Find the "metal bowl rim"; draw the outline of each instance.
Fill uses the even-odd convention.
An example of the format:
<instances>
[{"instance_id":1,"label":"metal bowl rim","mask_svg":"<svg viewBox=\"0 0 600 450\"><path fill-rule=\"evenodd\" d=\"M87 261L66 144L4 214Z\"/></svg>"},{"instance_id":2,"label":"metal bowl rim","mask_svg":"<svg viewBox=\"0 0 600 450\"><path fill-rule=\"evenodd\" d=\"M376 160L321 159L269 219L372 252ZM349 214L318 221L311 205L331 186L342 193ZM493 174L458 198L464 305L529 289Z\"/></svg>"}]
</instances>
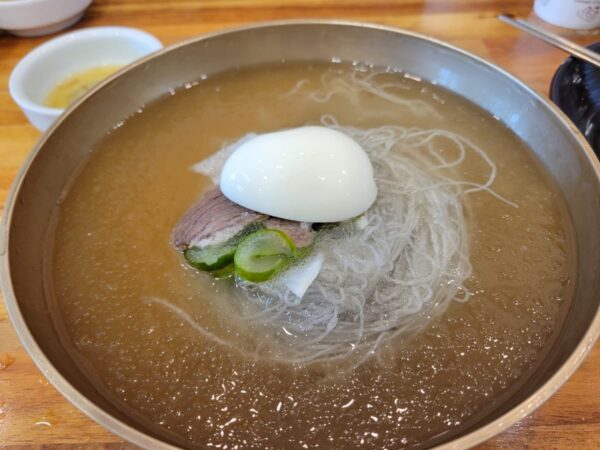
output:
<instances>
[{"instance_id":1,"label":"metal bowl rim","mask_svg":"<svg viewBox=\"0 0 600 450\"><path fill-rule=\"evenodd\" d=\"M23 346L40 370L61 394L86 415L110 431L130 442L145 448L172 450L180 448L148 435L124 423L106 412L92 402L68 382L48 359L35 340L28 327L18 305L11 281L8 250L11 220L16 204L16 197L33 161L56 128L83 103L120 75L154 58L190 44L211 39L218 36L266 28L306 25L321 25L364 28L399 34L426 41L468 58L505 76L550 110L571 132L576 139L588 162L593 169L600 185L600 162L579 130L560 109L517 77L496 65L463 49L423 34L386 25L356 21L321 19L293 19L261 22L223 29L187 39L151 54L125 67L98 85L68 108L62 116L49 127L30 152L18 172L8 194L5 206L5 212L0 223L0 285L9 317ZM572 375L590 351L600 334L600 307L585 334L573 352L548 381L525 400L497 419L465 435L435 447L439 450L461 449L473 447L500 433L531 413L555 393Z\"/></svg>"}]
</instances>

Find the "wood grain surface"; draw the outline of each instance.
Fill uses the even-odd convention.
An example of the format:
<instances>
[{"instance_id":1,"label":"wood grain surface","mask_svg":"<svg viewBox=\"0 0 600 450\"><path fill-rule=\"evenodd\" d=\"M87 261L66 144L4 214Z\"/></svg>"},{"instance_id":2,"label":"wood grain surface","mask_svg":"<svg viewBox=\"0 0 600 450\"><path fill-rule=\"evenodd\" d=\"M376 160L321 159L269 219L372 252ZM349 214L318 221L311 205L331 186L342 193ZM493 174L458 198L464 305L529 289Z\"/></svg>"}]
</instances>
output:
<instances>
[{"instance_id":1,"label":"wood grain surface","mask_svg":"<svg viewBox=\"0 0 600 450\"><path fill-rule=\"evenodd\" d=\"M166 45L213 30L225 28L251 22L293 18L339 18L388 24L424 33L462 47L499 65L516 75L543 94L547 93L552 75L565 56L559 51L501 23L495 18L498 13L507 11L539 22L531 12L532 0L428 0L385 1L381 0L205 0L201 1L183 0L96 0L75 28L103 25L122 25L138 27L156 35ZM45 379L20 345L2 303L0 303L0 449L110 449L133 448L85 416L63 398ZM480 449L600 449L600 346L598 343L585 362L560 391L537 411L508 430L484 444ZM0 34L0 203L4 203L9 188L20 165L40 135L29 123L10 97L7 88L10 72L19 59L36 46L53 37L20 38ZM577 32L553 28L562 34L581 43L588 43L600 39L597 32Z\"/></svg>"}]
</instances>

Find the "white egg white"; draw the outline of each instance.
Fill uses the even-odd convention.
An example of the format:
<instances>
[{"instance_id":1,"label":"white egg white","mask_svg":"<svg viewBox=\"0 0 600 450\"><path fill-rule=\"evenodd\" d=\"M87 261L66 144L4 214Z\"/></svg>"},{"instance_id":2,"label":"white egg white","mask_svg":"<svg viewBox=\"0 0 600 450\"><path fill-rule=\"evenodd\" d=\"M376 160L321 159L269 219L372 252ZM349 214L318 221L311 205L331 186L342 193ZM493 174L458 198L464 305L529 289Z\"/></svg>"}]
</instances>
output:
<instances>
[{"instance_id":1,"label":"white egg white","mask_svg":"<svg viewBox=\"0 0 600 450\"><path fill-rule=\"evenodd\" d=\"M343 133L320 126L308 126L258 135L240 144L226 161L220 176L220 188L224 195L232 201L249 209L283 219L306 222L337 222L353 218L365 212L374 202L377 194L372 165L366 153L358 143Z\"/></svg>"}]
</instances>

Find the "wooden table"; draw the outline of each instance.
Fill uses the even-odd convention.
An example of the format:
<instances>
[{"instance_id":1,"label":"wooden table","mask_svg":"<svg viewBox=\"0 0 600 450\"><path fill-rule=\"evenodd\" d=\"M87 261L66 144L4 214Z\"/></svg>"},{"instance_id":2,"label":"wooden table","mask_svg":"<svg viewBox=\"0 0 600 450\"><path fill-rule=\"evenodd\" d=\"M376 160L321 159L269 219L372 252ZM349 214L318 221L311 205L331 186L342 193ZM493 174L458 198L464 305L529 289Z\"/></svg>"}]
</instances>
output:
<instances>
[{"instance_id":1,"label":"wooden table","mask_svg":"<svg viewBox=\"0 0 600 450\"><path fill-rule=\"evenodd\" d=\"M553 72L566 55L501 23L495 18L498 13L508 11L537 21L530 10L533 0L431 0L427 1L411 0L246 0L96 0L76 28L104 25L123 25L139 27L157 36L166 45L209 31L249 22L296 18L340 18L389 24L427 34L464 48L501 66L524 80L540 92L546 94ZM44 378L20 345L2 303L0 303L0 448L78 448L87 449L110 448L134 448L86 417L60 395ZM577 372L557 394L537 411L502 434L483 445L481 449L518 448L600 449L600 343ZM0 202L4 203L10 185L20 165L40 135L28 122L9 96L7 87L9 75L15 63L29 51L49 38L19 38L0 34ZM600 39L595 33L559 31L567 37L585 44Z\"/></svg>"}]
</instances>

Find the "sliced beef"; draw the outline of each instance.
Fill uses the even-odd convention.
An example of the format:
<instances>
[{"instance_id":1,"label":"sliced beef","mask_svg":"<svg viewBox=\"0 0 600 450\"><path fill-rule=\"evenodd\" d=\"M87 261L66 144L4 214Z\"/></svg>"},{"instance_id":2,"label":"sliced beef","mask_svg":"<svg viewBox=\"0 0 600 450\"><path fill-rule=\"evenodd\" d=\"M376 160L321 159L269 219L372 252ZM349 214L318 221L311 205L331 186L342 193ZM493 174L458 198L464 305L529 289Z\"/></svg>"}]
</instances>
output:
<instances>
[{"instance_id":1,"label":"sliced beef","mask_svg":"<svg viewBox=\"0 0 600 450\"><path fill-rule=\"evenodd\" d=\"M303 247L313 242L315 234L308 223L285 220L271 217L245 208L225 198L218 186L206 192L202 199L187 212L176 226L173 233L173 243L177 249L183 250L191 246L203 247L223 243L253 223L263 222L267 228L278 229L284 232L293 240L297 247Z\"/></svg>"},{"instance_id":2,"label":"sliced beef","mask_svg":"<svg viewBox=\"0 0 600 450\"><path fill-rule=\"evenodd\" d=\"M254 212L232 202L223 195L218 186L206 192L202 199L187 212L176 226L173 235L173 244L179 249L184 249L190 246L202 247L225 242L250 224L260 221L264 221L269 217L262 214Z\"/></svg>"}]
</instances>

